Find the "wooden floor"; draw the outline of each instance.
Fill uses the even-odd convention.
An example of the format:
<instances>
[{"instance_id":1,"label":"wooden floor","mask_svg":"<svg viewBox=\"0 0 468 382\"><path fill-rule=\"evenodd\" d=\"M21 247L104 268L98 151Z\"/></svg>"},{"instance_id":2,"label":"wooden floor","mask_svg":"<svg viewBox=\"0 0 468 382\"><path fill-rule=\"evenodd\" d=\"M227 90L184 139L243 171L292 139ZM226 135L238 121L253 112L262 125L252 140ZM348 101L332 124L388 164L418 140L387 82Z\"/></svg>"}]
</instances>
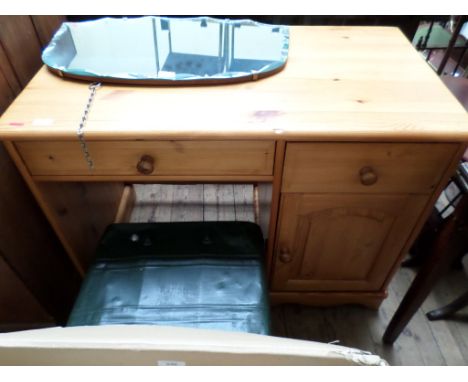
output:
<instances>
[{"instance_id":1,"label":"wooden floor","mask_svg":"<svg viewBox=\"0 0 468 382\"><path fill-rule=\"evenodd\" d=\"M130 218L131 222L160 222L195 221L255 221L255 212L253 206L253 200L254 194L252 185L232 185L198 184L196 185L135 185L136 197L136 205Z\"/></svg>"},{"instance_id":2,"label":"wooden floor","mask_svg":"<svg viewBox=\"0 0 468 382\"><path fill-rule=\"evenodd\" d=\"M382 345L381 338L388 323L409 286L414 275L412 270L402 268L391 283L389 289L389 295L378 311L356 306L346 306L330 308L316 308L298 305L280 305L272 308L272 324L273 335L277 336L326 342L337 341L343 345L367 350L380 355L392 365L468 365L468 309L461 310L455 319L431 322L425 318L425 313L449 302L460 295L468 289L468 279L462 270L453 270L436 287L393 346ZM136 185L136 205L131 217L131 221L138 222L152 221L255 220L255 212L252 205L253 197L253 186L246 185Z\"/></svg>"}]
</instances>

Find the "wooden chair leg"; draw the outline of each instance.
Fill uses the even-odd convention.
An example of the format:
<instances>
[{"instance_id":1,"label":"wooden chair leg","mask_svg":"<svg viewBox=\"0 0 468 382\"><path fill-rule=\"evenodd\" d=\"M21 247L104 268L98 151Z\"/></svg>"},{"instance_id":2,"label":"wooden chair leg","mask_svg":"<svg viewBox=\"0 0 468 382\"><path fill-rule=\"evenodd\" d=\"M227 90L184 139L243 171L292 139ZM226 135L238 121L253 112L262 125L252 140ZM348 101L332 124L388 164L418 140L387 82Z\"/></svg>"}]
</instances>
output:
<instances>
[{"instance_id":1,"label":"wooden chair leg","mask_svg":"<svg viewBox=\"0 0 468 382\"><path fill-rule=\"evenodd\" d=\"M467 234L468 208L468 197L465 195L460 201L456 209L452 215L444 221L443 226L430 255L420 269L390 322L383 336L383 342L389 344L393 344L403 330L414 314L417 311L441 276L446 273L450 266L457 257L464 246L465 238Z\"/></svg>"},{"instance_id":2,"label":"wooden chair leg","mask_svg":"<svg viewBox=\"0 0 468 382\"><path fill-rule=\"evenodd\" d=\"M431 311L426 314L427 318L432 321L437 320L448 318L454 314L458 311L467 306L468 306L468 291L449 304L441 308L436 309Z\"/></svg>"}]
</instances>

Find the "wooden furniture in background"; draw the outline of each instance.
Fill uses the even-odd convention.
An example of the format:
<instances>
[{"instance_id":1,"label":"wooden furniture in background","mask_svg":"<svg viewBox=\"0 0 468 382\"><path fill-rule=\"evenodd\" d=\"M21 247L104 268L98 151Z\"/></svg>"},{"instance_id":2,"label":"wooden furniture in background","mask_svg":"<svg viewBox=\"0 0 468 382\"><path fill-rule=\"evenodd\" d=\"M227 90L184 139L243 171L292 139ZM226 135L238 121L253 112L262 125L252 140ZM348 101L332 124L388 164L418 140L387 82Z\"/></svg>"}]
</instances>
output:
<instances>
[{"instance_id":1,"label":"wooden furniture in background","mask_svg":"<svg viewBox=\"0 0 468 382\"><path fill-rule=\"evenodd\" d=\"M0 144L0 317L0 331L18 330L44 326L50 326L65 322L79 288L80 280L76 271L67 257L63 248L4 148ZM42 65L40 55L42 47L47 44L54 31L65 18L61 16L0 16L0 115L4 111Z\"/></svg>"},{"instance_id":2,"label":"wooden furniture in background","mask_svg":"<svg viewBox=\"0 0 468 382\"><path fill-rule=\"evenodd\" d=\"M466 113L397 28L347 27L291 27L290 52L286 68L275 76L255 82L223 86L170 88L106 85L98 89L85 129L85 136L96 170L88 169L75 134L89 94L87 83L61 79L43 68L0 120L0 136L77 269L83 274L89 264L89 252L97 243L82 235L91 228L95 237L121 213L121 198L126 197L124 183L191 182L195 183L238 182L269 183L273 184L267 256L272 302L297 302L320 305L358 303L377 308L385 297L388 284L429 213L438 195L456 166L468 139L468 118ZM57 193L49 191L50 185L73 189L82 183L108 186L113 189L105 198L92 192L61 192L61 207L54 206ZM167 147L174 163L166 167L164 150L157 149ZM88 208L74 209L82 203L79 198L85 198ZM194 156L189 145L202 145ZM83 237L90 241L83 246Z\"/></svg>"},{"instance_id":3,"label":"wooden furniture in background","mask_svg":"<svg viewBox=\"0 0 468 382\"><path fill-rule=\"evenodd\" d=\"M468 198L466 194L466 190L462 190L463 194L462 198L457 205L453 214L448 217L442 224L441 228L435 240L434 247L428 255L392 318L384 334L383 339L385 343L393 344L415 314L437 282L447 271L455 259L460 256L460 252L466 248L466 236L468 232ZM447 76L442 76L443 82L454 95L467 111L468 109L468 79L464 78L458 78ZM455 302L455 306L466 301L466 296ZM468 150L463 153L464 160L468 161ZM436 316L436 312L432 315Z\"/></svg>"},{"instance_id":4,"label":"wooden furniture in background","mask_svg":"<svg viewBox=\"0 0 468 382\"><path fill-rule=\"evenodd\" d=\"M398 337L429 294L435 284L448 270L453 262L460 254L460 250L466 247L466 238L468 234L468 199L465 195L459 202L453 214L446 219L443 223L440 231L435 242L434 247L417 274L415 278L391 320L383 336L383 341L389 344L393 344Z\"/></svg>"}]
</instances>

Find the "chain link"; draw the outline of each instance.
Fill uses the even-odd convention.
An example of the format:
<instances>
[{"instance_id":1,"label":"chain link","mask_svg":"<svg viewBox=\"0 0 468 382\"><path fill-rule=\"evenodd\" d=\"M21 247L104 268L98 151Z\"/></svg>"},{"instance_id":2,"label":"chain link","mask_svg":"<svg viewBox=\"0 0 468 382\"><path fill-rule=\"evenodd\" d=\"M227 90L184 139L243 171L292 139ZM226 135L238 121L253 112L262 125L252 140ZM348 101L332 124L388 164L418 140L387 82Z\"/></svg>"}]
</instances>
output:
<instances>
[{"instance_id":1,"label":"chain link","mask_svg":"<svg viewBox=\"0 0 468 382\"><path fill-rule=\"evenodd\" d=\"M90 170L93 170L94 166L94 163L92 159L86 142L84 136L84 129L95 95L97 90L101 85L101 83L96 82L89 85L90 92L89 97L82 116L81 121L77 130L77 134L82 150L85 159L87 163Z\"/></svg>"}]
</instances>

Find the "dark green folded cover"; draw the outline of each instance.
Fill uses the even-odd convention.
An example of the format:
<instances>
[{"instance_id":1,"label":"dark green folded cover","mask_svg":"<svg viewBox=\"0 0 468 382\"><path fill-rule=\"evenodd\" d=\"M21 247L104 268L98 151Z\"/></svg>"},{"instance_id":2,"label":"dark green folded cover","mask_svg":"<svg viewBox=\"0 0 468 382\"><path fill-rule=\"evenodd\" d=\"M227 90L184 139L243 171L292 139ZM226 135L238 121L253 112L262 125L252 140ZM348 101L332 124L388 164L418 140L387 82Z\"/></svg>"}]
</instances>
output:
<instances>
[{"instance_id":1,"label":"dark green folded cover","mask_svg":"<svg viewBox=\"0 0 468 382\"><path fill-rule=\"evenodd\" d=\"M269 334L269 308L267 296L267 287L263 273L263 262L264 242L260 228L255 223L243 222L185 222L181 223L146 223L114 224L108 227L96 251L96 259L87 274L67 326L120 324L151 324L194 327Z\"/></svg>"}]
</instances>

